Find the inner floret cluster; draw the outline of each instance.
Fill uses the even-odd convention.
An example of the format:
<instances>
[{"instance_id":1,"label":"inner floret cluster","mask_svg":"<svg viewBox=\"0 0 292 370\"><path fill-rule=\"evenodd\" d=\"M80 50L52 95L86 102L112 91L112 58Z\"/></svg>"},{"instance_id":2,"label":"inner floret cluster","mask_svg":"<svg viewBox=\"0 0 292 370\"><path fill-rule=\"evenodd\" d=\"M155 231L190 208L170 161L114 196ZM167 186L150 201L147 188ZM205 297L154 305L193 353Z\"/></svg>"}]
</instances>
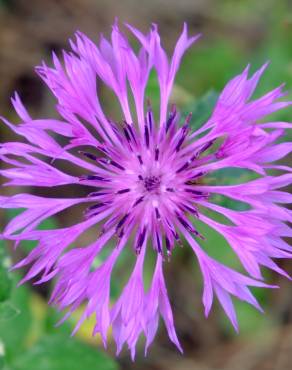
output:
<instances>
[{"instance_id":1,"label":"inner floret cluster","mask_svg":"<svg viewBox=\"0 0 292 370\"><path fill-rule=\"evenodd\" d=\"M196 167L203 163L205 151L211 147L212 143L203 144L191 155L187 152L188 144L192 142L189 138L190 129L189 125L190 115L181 128L178 124L178 115L174 107L165 125L157 130L150 106L143 131L138 133L135 127L125 123L122 130L112 132L116 137L116 146L106 143L96 149L104 155L81 152L84 156L101 165L102 169L99 174L92 174L81 177L80 181L84 184L96 186L100 190L90 194L99 201L89 207L86 216L91 218L112 206L112 217L107 224L107 228L103 227L103 232L114 226L117 234L120 238L126 233L130 234L133 229L140 225L134 250L139 254L146 235L152 235L154 249L162 255L164 242L167 254L170 254L176 242L180 241L177 229L178 223L192 233L199 237L198 232L189 220L189 216L199 216L195 201L206 200L209 195L205 192L196 190L196 183L203 175L202 170L196 170Z\"/></svg>"}]
</instances>

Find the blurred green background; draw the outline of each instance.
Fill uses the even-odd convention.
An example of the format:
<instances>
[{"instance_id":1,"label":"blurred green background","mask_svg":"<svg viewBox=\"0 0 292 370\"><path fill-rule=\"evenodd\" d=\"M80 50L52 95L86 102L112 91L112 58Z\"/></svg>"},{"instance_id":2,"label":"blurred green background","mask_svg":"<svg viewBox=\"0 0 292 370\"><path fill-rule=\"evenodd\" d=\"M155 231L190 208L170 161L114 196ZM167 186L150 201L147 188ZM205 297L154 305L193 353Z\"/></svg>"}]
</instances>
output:
<instances>
[{"instance_id":1,"label":"blurred green background","mask_svg":"<svg viewBox=\"0 0 292 370\"><path fill-rule=\"evenodd\" d=\"M186 54L177 78L172 98L184 111L193 111L193 124L198 124L208 117L218 93L229 79L250 63L253 71L267 61L271 63L260 84L257 95L286 81L288 92L292 86L292 2L288 0L179 0L150 0L143 2L132 0L0 0L0 113L16 121L10 107L9 99L14 90L18 91L24 102L35 117L53 116L54 101L45 87L34 73L32 68L44 59L49 61L52 50L59 52L68 46L67 41L77 28L97 40L99 31L108 35L115 16L122 22L129 22L145 31L153 21L158 23L165 47L170 52L185 20L188 24L191 33L202 32L204 37ZM16 288L21 275L8 273L11 262L22 256L15 254L9 245L0 240L0 370L112 370L117 369L166 370L290 370L292 366L292 285L270 273L268 280L279 285L280 289L276 291L255 291L266 312L263 316L245 304L236 303L241 331L236 335L219 307L215 307L209 319L205 321L201 300L201 278L194 258L189 248L177 249L166 269L166 281L173 306L177 330L186 354L182 356L169 344L163 325L148 355L145 359L142 344L138 345L136 363L131 363L128 352L124 351L117 360L114 355L114 347L111 339L108 351L104 351L99 339L91 337L92 322L87 322L73 339L69 335L77 319L77 314L59 328L53 327L61 315L46 304L51 287L33 287L29 284ZM239 268L238 263L222 238L202 225L197 225L208 239L203 245L209 253L222 261ZM147 91L154 106L159 103L156 78L151 78ZM42 228L60 227L66 223L67 213L43 223ZM120 276L127 275L129 260L134 259L130 252L123 257L119 269ZM227 182L238 181L238 173L226 173L214 181ZM15 212L0 213L0 230ZM1 125L0 130L1 141L12 139L12 135ZM287 111L277 115L279 119L291 120L291 112ZM291 263L282 261L281 266L292 273ZM113 283L113 299L120 288L119 283ZM104 100L107 107L111 106L110 98L104 90ZM33 247L29 242L22 246L24 251ZM78 218L78 209L69 215ZM150 276L152 269L145 273Z\"/></svg>"}]
</instances>

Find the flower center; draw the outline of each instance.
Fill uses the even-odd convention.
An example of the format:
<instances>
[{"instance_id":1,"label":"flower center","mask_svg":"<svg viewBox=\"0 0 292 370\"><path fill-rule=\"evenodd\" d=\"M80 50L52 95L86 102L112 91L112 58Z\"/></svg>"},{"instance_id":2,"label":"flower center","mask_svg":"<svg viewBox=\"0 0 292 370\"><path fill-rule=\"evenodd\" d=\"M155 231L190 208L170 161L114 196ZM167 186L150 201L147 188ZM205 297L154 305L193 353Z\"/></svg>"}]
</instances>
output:
<instances>
[{"instance_id":1,"label":"flower center","mask_svg":"<svg viewBox=\"0 0 292 370\"><path fill-rule=\"evenodd\" d=\"M145 178L144 179L144 186L146 190L146 191L151 192L158 190L159 187L161 182L159 177L155 176L149 176Z\"/></svg>"}]
</instances>

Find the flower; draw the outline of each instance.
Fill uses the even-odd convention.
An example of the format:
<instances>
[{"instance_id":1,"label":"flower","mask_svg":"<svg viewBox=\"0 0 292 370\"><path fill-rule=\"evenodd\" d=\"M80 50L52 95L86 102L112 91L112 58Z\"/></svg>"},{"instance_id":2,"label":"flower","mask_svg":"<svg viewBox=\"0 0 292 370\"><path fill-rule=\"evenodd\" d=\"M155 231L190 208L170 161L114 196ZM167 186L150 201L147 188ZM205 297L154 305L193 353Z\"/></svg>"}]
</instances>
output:
<instances>
[{"instance_id":1,"label":"flower","mask_svg":"<svg viewBox=\"0 0 292 370\"><path fill-rule=\"evenodd\" d=\"M273 163L291 152L291 142L277 143L291 124L286 122L264 122L266 116L292 103L280 99L285 96L282 86L252 101L252 96L266 64L250 77L248 67L228 83L219 97L209 120L201 128L191 132L191 114L182 120L175 106L169 107L169 100L177 70L184 53L199 37L189 37L185 24L170 61L161 45L157 26L153 25L147 36L129 25L127 26L141 45L137 54L114 23L110 43L102 35L98 47L81 32L77 32L75 41L69 41L73 52L63 52L64 67L57 56L53 54L53 68L44 63L35 69L57 99L56 109L62 119L32 119L16 93L11 101L22 122L16 125L3 118L3 122L13 131L24 138L25 142L2 142L0 149L1 160L8 165L0 174L9 179L5 186L55 187L78 184L90 189L85 197L67 198L43 197L25 193L0 197L0 207L26 209L8 223L0 236L17 242L34 239L38 244L25 258L15 265L15 269L29 265L30 269L20 283L38 277L37 283L43 283L55 278L56 283L49 302L67 311L64 320L81 305L85 306L83 314L74 331L91 315L95 315L96 321L93 334L100 333L106 346L108 329L112 325L118 353L127 344L134 359L137 340L142 333L146 338L146 351L155 337L160 315L164 320L170 340L182 351L175 329L174 320L163 274L163 265L166 255L170 258L174 247L185 239L196 255L204 280L203 303L208 316L215 294L236 330L238 326L232 300L232 295L261 309L248 287L274 287L265 283L260 270L263 266L289 277L274 261L278 258L290 258L292 249L282 238L292 235L291 229L285 224L292 221L291 211L281 207L280 203L292 203L292 195L279 189L292 183L291 167ZM200 239L209 238L197 230L198 219L222 235L239 258L247 275L237 272L208 256L200 244ZM136 263L129 279L116 302L111 306L110 299L111 274L123 249L131 247L136 255ZM47 218L80 203L90 204L81 221L63 229L49 230L38 229L38 225ZM233 185L221 185L208 182L210 173L227 168L242 168L257 174L253 180ZM122 111L120 122L114 122L104 111L100 101L97 80L102 82L115 94ZM160 90L160 116L156 117L145 97L145 89L152 69L156 72ZM150 289L145 289L143 281L143 269L146 252L152 247L157 258ZM93 226L99 229L96 239L91 245L69 248L80 235ZM217 203L214 195L219 195L247 204L248 208L244 210L229 209ZM55 166L57 160L79 167L84 175L75 176ZM106 247L111 250L106 259L96 268L94 261ZM219 222L208 210L227 219L227 223ZM130 107L130 93L134 101L135 113ZM115 248L107 246L109 241L115 241Z\"/></svg>"}]
</instances>

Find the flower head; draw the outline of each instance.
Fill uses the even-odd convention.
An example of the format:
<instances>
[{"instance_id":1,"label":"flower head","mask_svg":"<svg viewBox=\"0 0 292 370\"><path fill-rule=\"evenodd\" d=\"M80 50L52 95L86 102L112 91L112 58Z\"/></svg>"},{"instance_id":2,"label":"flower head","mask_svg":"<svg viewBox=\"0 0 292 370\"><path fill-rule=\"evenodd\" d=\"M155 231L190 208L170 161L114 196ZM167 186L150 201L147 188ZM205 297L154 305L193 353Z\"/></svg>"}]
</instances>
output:
<instances>
[{"instance_id":1,"label":"flower head","mask_svg":"<svg viewBox=\"0 0 292 370\"><path fill-rule=\"evenodd\" d=\"M54 95L57 102L56 108L62 119L32 119L16 94L11 101L22 122L16 126L2 117L3 122L17 134L25 138L25 142L9 142L0 144L0 158L8 167L0 171L1 175L9 179L5 186L15 185L45 187L79 184L88 189L87 197L63 198L42 197L24 193L0 198L0 207L5 208L26 208L23 212L10 221L2 233L2 237L18 242L22 240L36 240L39 244L13 268L31 267L21 282L38 277L37 283L43 283L55 278L56 282L50 302L67 311L66 318L83 303L85 308L76 330L86 318L95 315L96 323L93 334L100 333L106 346L108 329L112 325L118 353L126 342L134 358L137 340L142 333L146 338L146 351L154 338L158 327L159 317L163 318L171 341L182 351L174 326L174 320L163 274L163 264L166 256L170 257L174 248L185 239L196 255L204 280L203 303L208 316L215 293L236 330L237 322L231 295L260 308L248 286L271 287L262 281L261 266L267 267L283 275L288 276L275 262L276 258L291 258L292 248L281 238L292 234L286 223L292 220L291 211L281 207L278 203L292 203L292 196L279 189L292 183L291 168L273 163L291 152L291 142L275 143L291 125L285 122L265 122L264 117L292 103L280 100L285 95L280 87L253 101L252 96L266 64L249 78L247 68L228 83L219 97L210 119L201 128L191 132L191 114L182 120L175 106L168 106L175 76L183 54L198 38L188 36L185 24L170 61L161 45L157 28L154 24L147 35L127 25L141 45L138 54L132 49L126 37L115 24L112 29L111 42L102 37L98 46L78 31L76 39L70 42L72 51L63 53L64 66L54 54L52 68L45 64L35 69ZM222 235L237 255L248 275L237 272L209 257L200 245L200 239L209 238L197 230L196 223L198 219ZM123 249L131 247L136 256L135 268L116 303L110 305L110 287L111 273ZM89 205L81 221L63 229L39 230L38 225L45 219L82 202ZM234 185L216 185L208 182L209 175L216 171L230 167L251 170L258 176L254 180ZM115 122L104 112L100 100L97 81L102 81L116 96L122 112L119 122ZM157 118L145 96L145 91L151 69L156 72L160 89L160 110ZM157 256L156 266L149 289L145 290L143 279L144 254L151 248ZM93 225L99 229L96 240L88 246L69 248L76 239ZM216 194L247 204L248 210L238 211L226 208L215 201ZM79 167L84 175L75 176L57 168L55 160L61 160ZM111 239L115 241L115 246L98 268L93 263ZM208 210L224 216L229 222L224 224L211 217ZM130 110L130 93L134 99L135 111ZM63 137L64 146L56 139L57 135Z\"/></svg>"}]
</instances>

